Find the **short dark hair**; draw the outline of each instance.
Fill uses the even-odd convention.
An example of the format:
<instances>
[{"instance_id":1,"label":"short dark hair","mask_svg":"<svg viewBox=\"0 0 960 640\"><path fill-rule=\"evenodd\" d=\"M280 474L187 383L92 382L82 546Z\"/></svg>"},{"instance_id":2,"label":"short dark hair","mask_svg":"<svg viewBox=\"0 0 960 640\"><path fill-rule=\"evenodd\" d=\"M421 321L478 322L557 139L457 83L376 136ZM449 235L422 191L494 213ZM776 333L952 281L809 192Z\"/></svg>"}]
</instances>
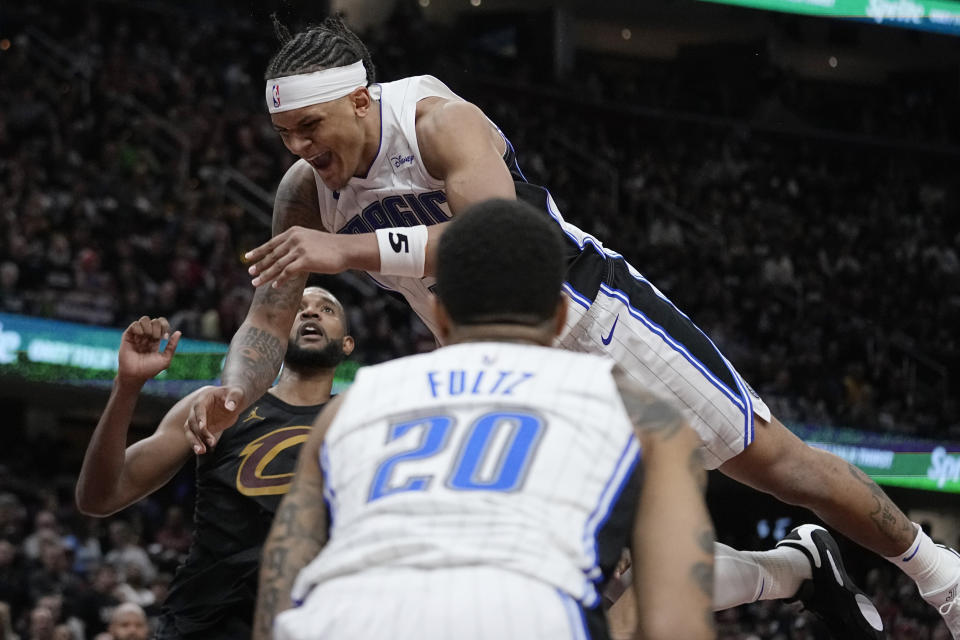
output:
<instances>
[{"instance_id":1,"label":"short dark hair","mask_svg":"<svg viewBox=\"0 0 960 640\"><path fill-rule=\"evenodd\" d=\"M292 35L287 27L282 24L274 13L272 17L275 32L281 43L281 47L268 63L264 79L271 79L348 65L362 60L366 69L368 85L375 82L375 69L368 49L356 34L351 31L339 17L328 17L321 24L309 26L304 30Z\"/></svg>"},{"instance_id":2,"label":"short dark hair","mask_svg":"<svg viewBox=\"0 0 960 640\"><path fill-rule=\"evenodd\" d=\"M340 300L340 296L335 293L327 283L332 280L331 276L327 274L309 273L304 287L304 291L309 288L318 288L324 290L335 299L339 308L339 316L346 336L350 334L349 325L349 319L345 304Z\"/></svg>"},{"instance_id":3,"label":"short dark hair","mask_svg":"<svg viewBox=\"0 0 960 640\"><path fill-rule=\"evenodd\" d=\"M559 227L548 215L523 202L495 198L472 206L454 218L440 238L437 260L437 295L453 321L458 324L506 323L536 325L548 320L555 313L565 271L563 241Z\"/></svg>"}]
</instances>

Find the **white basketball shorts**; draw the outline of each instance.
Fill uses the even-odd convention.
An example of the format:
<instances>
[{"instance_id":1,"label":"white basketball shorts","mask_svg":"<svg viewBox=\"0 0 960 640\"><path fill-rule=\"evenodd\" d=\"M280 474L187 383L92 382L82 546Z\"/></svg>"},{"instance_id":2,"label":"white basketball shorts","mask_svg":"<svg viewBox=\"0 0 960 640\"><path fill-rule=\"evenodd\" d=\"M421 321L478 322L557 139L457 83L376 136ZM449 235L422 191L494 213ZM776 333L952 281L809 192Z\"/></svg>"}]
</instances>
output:
<instances>
[{"instance_id":1,"label":"white basketball shorts","mask_svg":"<svg viewBox=\"0 0 960 640\"><path fill-rule=\"evenodd\" d=\"M568 283L563 286L570 302L566 328L559 342L560 346L571 350L605 354L617 361L629 374L652 392L674 403L682 412L703 440L705 467L712 470L744 450L753 441L755 416L769 421L771 411L704 333L647 280L622 259L608 256L605 262L608 271L592 301Z\"/></svg>"}]
</instances>

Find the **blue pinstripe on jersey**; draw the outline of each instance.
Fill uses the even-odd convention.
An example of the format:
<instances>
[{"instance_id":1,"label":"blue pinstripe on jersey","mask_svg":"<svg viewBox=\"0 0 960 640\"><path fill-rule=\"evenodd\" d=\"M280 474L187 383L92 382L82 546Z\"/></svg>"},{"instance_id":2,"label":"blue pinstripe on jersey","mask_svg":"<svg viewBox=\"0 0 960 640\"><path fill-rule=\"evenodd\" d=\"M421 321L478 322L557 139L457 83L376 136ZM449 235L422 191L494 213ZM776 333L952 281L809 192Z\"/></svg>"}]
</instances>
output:
<instances>
[{"instance_id":1,"label":"blue pinstripe on jersey","mask_svg":"<svg viewBox=\"0 0 960 640\"><path fill-rule=\"evenodd\" d=\"M587 607L595 607L599 602L599 595L595 584L602 576L598 561L597 532L609 516L612 508L630 477L632 471L639 461L640 445L632 432L628 438L611 475L602 489L597 505L587 520L583 537L584 548L592 562L592 566L586 573L587 582L584 603Z\"/></svg>"}]
</instances>

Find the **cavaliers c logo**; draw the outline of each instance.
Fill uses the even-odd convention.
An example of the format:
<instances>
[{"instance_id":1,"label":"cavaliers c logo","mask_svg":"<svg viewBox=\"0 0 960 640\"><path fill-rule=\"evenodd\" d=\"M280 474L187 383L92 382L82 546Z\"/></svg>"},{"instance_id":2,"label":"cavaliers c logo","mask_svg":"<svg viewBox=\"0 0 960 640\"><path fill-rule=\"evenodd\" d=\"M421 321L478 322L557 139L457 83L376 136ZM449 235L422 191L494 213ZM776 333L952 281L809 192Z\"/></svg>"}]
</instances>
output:
<instances>
[{"instance_id":1,"label":"cavaliers c logo","mask_svg":"<svg viewBox=\"0 0 960 640\"><path fill-rule=\"evenodd\" d=\"M294 426L278 429L258 438L246 446L240 453L242 460L237 473L236 488L241 494L249 496L274 495L281 495L287 492L291 484L293 472L270 475L264 475L264 470L281 451L301 444L307 440L311 430L310 426Z\"/></svg>"}]
</instances>

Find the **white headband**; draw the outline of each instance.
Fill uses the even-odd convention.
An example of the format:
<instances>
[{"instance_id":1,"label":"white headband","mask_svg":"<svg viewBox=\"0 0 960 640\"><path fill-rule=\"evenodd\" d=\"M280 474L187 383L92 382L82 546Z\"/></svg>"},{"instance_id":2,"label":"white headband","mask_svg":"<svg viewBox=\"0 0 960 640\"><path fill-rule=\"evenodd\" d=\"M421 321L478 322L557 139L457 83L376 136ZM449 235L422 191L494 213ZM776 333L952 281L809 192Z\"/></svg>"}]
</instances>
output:
<instances>
[{"instance_id":1,"label":"white headband","mask_svg":"<svg viewBox=\"0 0 960 640\"><path fill-rule=\"evenodd\" d=\"M270 113L278 113L338 99L367 84L366 71L362 61L358 61L350 65L326 69L310 73L287 76L268 80L266 84L266 104Z\"/></svg>"}]
</instances>

